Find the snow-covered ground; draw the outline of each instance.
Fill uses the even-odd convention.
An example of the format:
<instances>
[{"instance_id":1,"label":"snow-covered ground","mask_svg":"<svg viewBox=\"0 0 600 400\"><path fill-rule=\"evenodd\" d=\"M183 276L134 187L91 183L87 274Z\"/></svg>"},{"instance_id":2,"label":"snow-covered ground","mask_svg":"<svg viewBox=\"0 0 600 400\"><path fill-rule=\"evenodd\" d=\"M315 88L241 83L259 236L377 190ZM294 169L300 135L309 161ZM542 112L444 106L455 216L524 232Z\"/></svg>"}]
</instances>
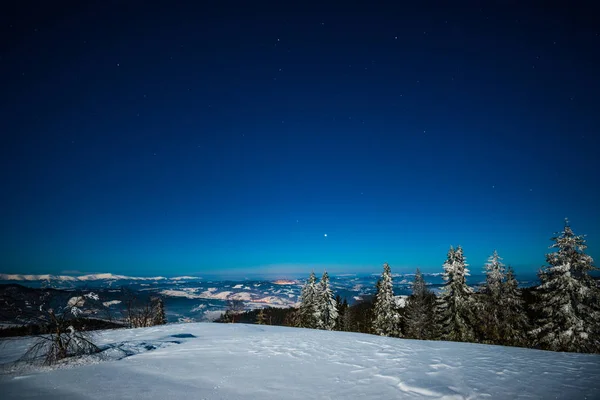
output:
<instances>
[{"instance_id":1,"label":"snow-covered ground","mask_svg":"<svg viewBox=\"0 0 600 400\"><path fill-rule=\"evenodd\" d=\"M254 325L195 323L169 325L158 327L100 332L95 340L105 351L97 355L71 361L62 367L50 369L16 370L11 364L26 348L28 339L11 340L0 347L0 362L3 366L0 384L1 399L25 398L64 399L367 399L433 398L438 399L555 399L600 399L600 355L556 353L525 349L447 342L432 342L387 338L355 333L334 332Z\"/></svg>"}]
</instances>

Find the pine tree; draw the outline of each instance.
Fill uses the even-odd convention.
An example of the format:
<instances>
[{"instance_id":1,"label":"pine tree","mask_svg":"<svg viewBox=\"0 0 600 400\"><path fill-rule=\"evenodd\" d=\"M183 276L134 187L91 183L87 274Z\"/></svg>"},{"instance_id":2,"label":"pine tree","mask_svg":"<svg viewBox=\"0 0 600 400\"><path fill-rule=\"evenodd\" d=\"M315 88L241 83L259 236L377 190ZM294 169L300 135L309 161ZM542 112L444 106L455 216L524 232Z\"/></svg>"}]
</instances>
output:
<instances>
[{"instance_id":1,"label":"pine tree","mask_svg":"<svg viewBox=\"0 0 600 400\"><path fill-rule=\"evenodd\" d=\"M488 262L485 266L486 274L486 292L490 294L494 298L498 299L501 297L502 283L505 277L505 265L501 262L502 258L498 254L496 250L494 250L493 254L489 257Z\"/></svg>"},{"instance_id":2,"label":"pine tree","mask_svg":"<svg viewBox=\"0 0 600 400\"><path fill-rule=\"evenodd\" d=\"M466 278L469 274L462 249L459 245L456 250L451 247L448 253L446 262L443 265L444 270L443 277L445 284L443 288L437 305L438 321L441 337L443 340L462 341L471 341L475 338L473 327L474 323L473 312L473 301L471 300L472 290L466 283Z\"/></svg>"},{"instance_id":3,"label":"pine tree","mask_svg":"<svg viewBox=\"0 0 600 400\"><path fill-rule=\"evenodd\" d=\"M336 330L340 331L344 331L344 322L346 313L348 309L348 303L346 299L342 299L340 295L336 295L335 300L337 305L338 315L336 322Z\"/></svg>"},{"instance_id":4,"label":"pine tree","mask_svg":"<svg viewBox=\"0 0 600 400\"><path fill-rule=\"evenodd\" d=\"M557 250L546 255L547 266L543 267L539 272L540 285L537 289L538 293L537 311L541 314L537 321L537 328L532 331L536 343L546 349L557 351L588 352L600 352L600 344L599 330L600 322L600 310L598 288L588 272L598 269L593 266L593 259L585 253L587 247L584 236L579 236L574 234L566 219L564 230L551 239L555 242L549 248Z\"/></svg>"},{"instance_id":5,"label":"pine tree","mask_svg":"<svg viewBox=\"0 0 600 400\"><path fill-rule=\"evenodd\" d=\"M259 325L264 325L266 322L266 317L264 313L264 309L261 308L258 313L257 315L256 322Z\"/></svg>"},{"instance_id":6,"label":"pine tree","mask_svg":"<svg viewBox=\"0 0 600 400\"><path fill-rule=\"evenodd\" d=\"M503 324L501 313L503 306L503 287L505 276L505 265L501 262L502 258L498 254L495 249L493 253L489 258L485 266L486 281L483 287L482 293L478 296L479 300L477 303L479 324L478 325L481 332L483 343L499 344L501 337L500 331Z\"/></svg>"},{"instance_id":7,"label":"pine tree","mask_svg":"<svg viewBox=\"0 0 600 400\"><path fill-rule=\"evenodd\" d=\"M521 296L521 293L518 288L518 283L514 274L512 267L508 267L505 277L505 281L502 288L502 295L500 311L500 320L501 322L499 332L500 344L512 346L525 346L529 343L527 333L529 329L529 322L524 307L524 303Z\"/></svg>"},{"instance_id":8,"label":"pine tree","mask_svg":"<svg viewBox=\"0 0 600 400\"><path fill-rule=\"evenodd\" d=\"M299 309L299 316L298 320L300 327L311 328L317 328L317 323L319 316L319 311L317 305L318 297L317 299L318 291L315 274L312 272L302 290L301 297L301 303Z\"/></svg>"},{"instance_id":9,"label":"pine tree","mask_svg":"<svg viewBox=\"0 0 600 400\"><path fill-rule=\"evenodd\" d=\"M317 297L317 328L327 330L334 330L338 316L337 305L330 287L329 281L329 277L326 271L325 271L318 286Z\"/></svg>"},{"instance_id":10,"label":"pine tree","mask_svg":"<svg viewBox=\"0 0 600 400\"><path fill-rule=\"evenodd\" d=\"M426 340L433 339L435 335L435 309L436 299L435 294L430 291L426 286L425 279L418 268L415 274L412 290L412 295L408 298L405 309L406 338L421 339Z\"/></svg>"},{"instance_id":11,"label":"pine tree","mask_svg":"<svg viewBox=\"0 0 600 400\"><path fill-rule=\"evenodd\" d=\"M422 274L419 268L417 268L416 271L412 289L412 295L415 296L419 297L424 295L428 290L426 287L426 283Z\"/></svg>"},{"instance_id":12,"label":"pine tree","mask_svg":"<svg viewBox=\"0 0 600 400\"><path fill-rule=\"evenodd\" d=\"M152 299L152 325L162 325L167 323L166 315L164 305L163 299L159 297Z\"/></svg>"},{"instance_id":13,"label":"pine tree","mask_svg":"<svg viewBox=\"0 0 600 400\"><path fill-rule=\"evenodd\" d=\"M377 290L374 307L374 318L372 328L375 333L382 336L388 336L401 337L399 322L400 322L399 314L397 310L393 290L393 285L391 271L388 263L384 263L381 278L377 286Z\"/></svg>"}]
</instances>

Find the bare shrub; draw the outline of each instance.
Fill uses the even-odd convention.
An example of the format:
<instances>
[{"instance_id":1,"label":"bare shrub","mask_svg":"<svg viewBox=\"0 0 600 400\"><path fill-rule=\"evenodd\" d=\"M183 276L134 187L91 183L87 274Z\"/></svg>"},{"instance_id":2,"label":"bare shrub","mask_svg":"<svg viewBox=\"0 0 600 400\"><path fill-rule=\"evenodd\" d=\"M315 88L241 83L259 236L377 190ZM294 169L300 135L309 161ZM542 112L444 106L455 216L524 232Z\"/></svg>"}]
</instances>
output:
<instances>
[{"instance_id":1,"label":"bare shrub","mask_svg":"<svg viewBox=\"0 0 600 400\"><path fill-rule=\"evenodd\" d=\"M44 327L45 332L35 335L33 344L29 348L20 360L28 363L34 363L40 361L45 365L52 365L68 357L79 356L99 352L99 348L93 343L92 333L81 330L76 330L73 326L74 319L68 319L68 313L64 312L57 314L54 310L48 309L40 318L46 320Z\"/></svg>"},{"instance_id":2,"label":"bare shrub","mask_svg":"<svg viewBox=\"0 0 600 400\"><path fill-rule=\"evenodd\" d=\"M127 326L131 328L148 327L158 325L166 324L166 319L163 300L159 297L152 297L147 300L142 300L132 293L129 293L125 302L125 308L121 311Z\"/></svg>"}]
</instances>

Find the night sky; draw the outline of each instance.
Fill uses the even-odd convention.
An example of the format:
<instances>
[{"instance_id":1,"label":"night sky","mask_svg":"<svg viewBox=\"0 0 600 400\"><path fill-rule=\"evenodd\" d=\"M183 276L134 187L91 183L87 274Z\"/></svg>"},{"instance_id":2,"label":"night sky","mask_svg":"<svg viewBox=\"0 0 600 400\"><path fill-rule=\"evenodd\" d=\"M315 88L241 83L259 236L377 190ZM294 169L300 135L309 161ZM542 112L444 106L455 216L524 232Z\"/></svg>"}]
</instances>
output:
<instances>
[{"instance_id":1,"label":"night sky","mask_svg":"<svg viewBox=\"0 0 600 400\"><path fill-rule=\"evenodd\" d=\"M568 216L575 233L587 234L590 255L600 259L600 137L600 26L593 10L584 6L531 8L519 2L503 2L506 6L488 6L488 2L454 3L452 7L423 2L403 6L372 2L311 6L304 2L170 2L160 6L138 1L68 2L19 2L0 10L0 186L0 273L76 273L108 272L135 275L166 275L245 272L306 273L326 267L333 272L379 272L385 260L395 272L413 272L417 266L428 272L440 272L449 245L462 245L473 273L481 273L485 261L495 248L520 273L534 273L543 263L551 238Z\"/></svg>"}]
</instances>

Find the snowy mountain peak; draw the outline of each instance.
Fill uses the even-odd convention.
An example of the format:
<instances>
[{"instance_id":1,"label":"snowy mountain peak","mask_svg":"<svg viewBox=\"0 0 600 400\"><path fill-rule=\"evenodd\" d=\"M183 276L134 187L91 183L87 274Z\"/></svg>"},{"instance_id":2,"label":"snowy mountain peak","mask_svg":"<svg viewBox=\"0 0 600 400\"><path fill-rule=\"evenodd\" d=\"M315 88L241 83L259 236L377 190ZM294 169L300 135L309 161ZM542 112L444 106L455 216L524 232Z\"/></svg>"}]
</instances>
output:
<instances>
[{"instance_id":1,"label":"snowy mountain peak","mask_svg":"<svg viewBox=\"0 0 600 400\"><path fill-rule=\"evenodd\" d=\"M149 280L153 281L158 280L166 280L167 278L161 276L153 277L133 277L121 275L116 275L109 273L102 273L98 274L92 274L76 276L60 275L52 275L48 274L40 275L5 274L0 274L0 280L7 281L81 281L113 280Z\"/></svg>"},{"instance_id":2,"label":"snowy mountain peak","mask_svg":"<svg viewBox=\"0 0 600 400\"><path fill-rule=\"evenodd\" d=\"M201 277L189 276L179 276L177 277L176 277L168 278L173 281L186 280L198 280L202 279Z\"/></svg>"}]
</instances>

